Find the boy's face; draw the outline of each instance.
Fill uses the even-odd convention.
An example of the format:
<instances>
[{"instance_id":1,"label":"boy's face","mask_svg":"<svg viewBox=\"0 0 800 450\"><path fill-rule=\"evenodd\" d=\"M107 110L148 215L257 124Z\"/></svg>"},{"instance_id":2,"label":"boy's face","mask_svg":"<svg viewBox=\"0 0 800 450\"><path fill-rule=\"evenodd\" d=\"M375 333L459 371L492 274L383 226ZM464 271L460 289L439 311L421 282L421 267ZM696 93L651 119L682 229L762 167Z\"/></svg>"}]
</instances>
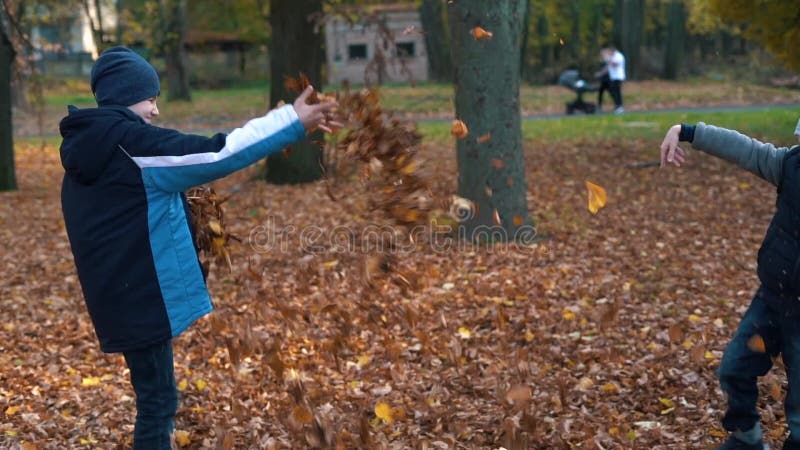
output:
<instances>
[{"instance_id":1,"label":"boy's face","mask_svg":"<svg viewBox=\"0 0 800 450\"><path fill-rule=\"evenodd\" d=\"M155 117L159 115L159 111L157 105L157 97L151 97L151 98L144 100L133 105L127 107L147 123L150 124Z\"/></svg>"}]
</instances>

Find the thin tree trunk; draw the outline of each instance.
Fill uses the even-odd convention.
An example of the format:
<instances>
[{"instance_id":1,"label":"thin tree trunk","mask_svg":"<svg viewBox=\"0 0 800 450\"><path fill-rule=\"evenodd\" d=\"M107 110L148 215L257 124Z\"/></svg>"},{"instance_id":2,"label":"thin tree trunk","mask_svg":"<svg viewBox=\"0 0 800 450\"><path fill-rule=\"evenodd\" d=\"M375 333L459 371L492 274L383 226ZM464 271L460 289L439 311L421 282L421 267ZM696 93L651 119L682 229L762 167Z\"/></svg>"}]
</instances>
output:
<instances>
[{"instance_id":1,"label":"thin tree trunk","mask_svg":"<svg viewBox=\"0 0 800 450\"><path fill-rule=\"evenodd\" d=\"M532 9L530 0L524 0L524 12L522 21L522 30L520 56L520 78L522 82L527 81L530 76L531 69L528 56L528 45L530 30L531 11Z\"/></svg>"},{"instance_id":2,"label":"thin tree trunk","mask_svg":"<svg viewBox=\"0 0 800 450\"><path fill-rule=\"evenodd\" d=\"M270 68L271 78L270 101L273 106L281 100L291 104L299 94L287 90L284 84L285 77L298 77L301 72L307 76L315 89L322 90L322 63L324 58L323 33L321 28L315 27L310 20L322 13L322 0L270 0L270 22L272 33L270 45ZM296 144L288 154L281 153L270 155L267 160L267 168L266 181L276 184L290 184L312 182L322 178L322 150L319 144L323 139L322 134L316 131L306 141Z\"/></svg>"},{"instance_id":3,"label":"thin tree trunk","mask_svg":"<svg viewBox=\"0 0 800 450\"><path fill-rule=\"evenodd\" d=\"M464 236L467 240L478 241L518 240L526 238L519 233L530 233L526 200L526 185L522 147L519 94L520 80L520 43L524 10L523 0L460 0L449 7L455 77L455 96L456 116L470 128L470 134L457 142L458 176L458 195L475 202L475 214L462 223ZM493 39L477 40L470 37L470 31L478 25L493 33Z\"/></svg>"},{"instance_id":4,"label":"thin tree trunk","mask_svg":"<svg viewBox=\"0 0 800 450\"><path fill-rule=\"evenodd\" d=\"M162 10L166 15L165 22L166 26L164 30L165 42L164 48L167 77L167 101L191 101L188 72L185 59L184 43L185 39L186 9L186 0L168 0Z\"/></svg>"},{"instance_id":5,"label":"thin tree trunk","mask_svg":"<svg viewBox=\"0 0 800 450\"><path fill-rule=\"evenodd\" d=\"M444 0L423 0L419 8L420 18L425 35L424 35L429 67L429 75L432 80L443 82L452 82L453 71L452 62L444 18L443 11Z\"/></svg>"},{"instance_id":6,"label":"thin tree trunk","mask_svg":"<svg viewBox=\"0 0 800 450\"><path fill-rule=\"evenodd\" d=\"M626 58L626 71L627 78L635 79L641 76L641 47L643 31L645 0L616 0L615 4L614 19L614 29L615 43Z\"/></svg>"},{"instance_id":7,"label":"thin tree trunk","mask_svg":"<svg viewBox=\"0 0 800 450\"><path fill-rule=\"evenodd\" d=\"M677 79L684 51L684 42L686 31L685 27L686 17L686 13L683 1L679 0L672 0L668 6L667 25L667 35L665 45L664 71L663 74L664 78L672 80Z\"/></svg>"},{"instance_id":8,"label":"thin tree trunk","mask_svg":"<svg viewBox=\"0 0 800 450\"><path fill-rule=\"evenodd\" d=\"M3 20L0 17L0 191L17 190L14 161L13 132L11 101L12 66L15 56L14 50Z\"/></svg>"}]
</instances>

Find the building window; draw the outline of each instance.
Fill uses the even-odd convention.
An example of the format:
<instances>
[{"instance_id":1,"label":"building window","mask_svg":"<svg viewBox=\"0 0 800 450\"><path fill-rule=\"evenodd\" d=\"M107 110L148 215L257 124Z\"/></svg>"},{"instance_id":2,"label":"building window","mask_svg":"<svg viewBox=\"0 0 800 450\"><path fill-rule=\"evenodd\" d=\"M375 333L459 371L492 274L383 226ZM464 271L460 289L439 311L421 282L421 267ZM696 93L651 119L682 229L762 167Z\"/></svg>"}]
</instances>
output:
<instances>
[{"instance_id":1,"label":"building window","mask_svg":"<svg viewBox=\"0 0 800 450\"><path fill-rule=\"evenodd\" d=\"M416 56L415 51L415 42L401 42L397 44L397 55L402 58L411 58Z\"/></svg>"},{"instance_id":2,"label":"building window","mask_svg":"<svg viewBox=\"0 0 800 450\"><path fill-rule=\"evenodd\" d=\"M349 44L348 47L348 60L367 60L367 44Z\"/></svg>"}]
</instances>

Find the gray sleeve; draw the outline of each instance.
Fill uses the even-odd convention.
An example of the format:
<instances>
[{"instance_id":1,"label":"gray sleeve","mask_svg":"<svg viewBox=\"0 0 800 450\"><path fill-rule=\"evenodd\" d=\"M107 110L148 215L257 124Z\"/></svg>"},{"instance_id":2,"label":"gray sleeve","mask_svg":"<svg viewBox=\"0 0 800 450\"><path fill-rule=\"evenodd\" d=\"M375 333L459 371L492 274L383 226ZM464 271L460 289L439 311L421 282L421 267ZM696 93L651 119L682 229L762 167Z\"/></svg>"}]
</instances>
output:
<instances>
[{"instance_id":1,"label":"gray sleeve","mask_svg":"<svg viewBox=\"0 0 800 450\"><path fill-rule=\"evenodd\" d=\"M779 185L782 175L784 157L789 150L787 147L777 147L768 143L764 143L733 130L717 127L700 122L696 127L692 146L697 149L736 164L742 168L751 172L777 186Z\"/></svg>"}]
</instances>

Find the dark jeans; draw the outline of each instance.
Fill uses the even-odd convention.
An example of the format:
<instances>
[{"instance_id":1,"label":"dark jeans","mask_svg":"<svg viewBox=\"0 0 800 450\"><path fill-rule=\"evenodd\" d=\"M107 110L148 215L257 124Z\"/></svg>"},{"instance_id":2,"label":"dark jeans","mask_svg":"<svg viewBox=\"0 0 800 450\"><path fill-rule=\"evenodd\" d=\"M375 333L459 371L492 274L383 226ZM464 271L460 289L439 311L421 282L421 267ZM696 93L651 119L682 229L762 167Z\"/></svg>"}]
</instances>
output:
<instances>
[{"instance_id":1,"label":"dark jeans","mask_svg":"<svg viewBox=\"0 0 800 450\"><path fill-rule=\"evenodd\" d=\"M130 377L136 396L137 413L134 434L134 450L170 450L170 436L173 430L173 419L177 410L177 403L178 399L175 379L171 339L147 348L123 353L126 363L130 370Z\"/></svg>"},{"instance_id":2,"label":"dark jeans","mask_svg":"<svg viewBox=\"0 0 800 450\"><path fill-rule=\"evenodd\" d=\"M780 305L780 299L774 298L775 294L762 287L756 293L735 334L724 354L718 373L722 389L728 395L728 407L723 420L724 429L731 431L746 431L752 429L759 419L756 407L758 394L757 377L765 375L772 366L772 358L781 353L788 377L788 390L785 400L786 418L790 432L790 440L800 440L800 324L796 315L788 315L771 307L766 302ZM763 340L766 352L754 351L748 343L754 335L759 335ZM800 448L793 445L784 448Z\"/></svg>"},{"instance_id":3,"label":"dark jeans","mask_svg":"<svg viewBox=\"0 0 800 450\"><path fill-rule=\"evenodd\" d=\"M623 106L623 102L621 89L622 81L620 80L611 80L609 84L609 91L614 101L615 107L619 107Z\"/></svg>"}]
</instances>

